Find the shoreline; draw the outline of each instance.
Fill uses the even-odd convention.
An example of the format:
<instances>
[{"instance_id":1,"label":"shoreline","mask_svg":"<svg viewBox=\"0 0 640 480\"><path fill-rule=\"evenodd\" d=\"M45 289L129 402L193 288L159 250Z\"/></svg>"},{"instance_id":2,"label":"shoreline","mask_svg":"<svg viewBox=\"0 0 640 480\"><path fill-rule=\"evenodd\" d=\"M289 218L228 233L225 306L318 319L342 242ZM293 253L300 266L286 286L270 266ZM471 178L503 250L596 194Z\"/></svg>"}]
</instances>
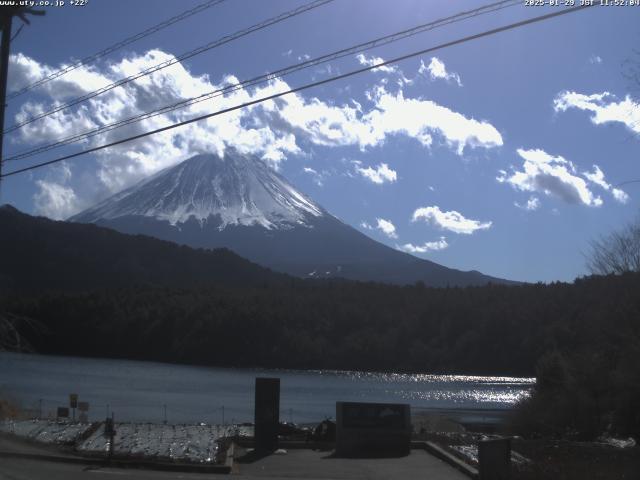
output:
<instances>
[{"instance_id":1,"label":"shoreline","mask_svg":"<svg viewBox=\"0 0 640 480\"><path fill-rule=\"evenodd\" d=\"M314 374L344 376L348 377L354 375L388 375L402 377L448 378L452 381L468 379L491 379L498 382L535 385L536 377L526 375L518 376L514 374L467 373L461 372L451 373L381 370L327 369L313 367L307 368L297 368L254 366L240 366L189 363L181 362L172 362L160 360L135 358L99 356L88 356L51 352L23 352L1 351L0 358L5 355L28 356L36 356L41 357L50 356L62 359L77 360L87 360L143 363L161 366L167 366L240 371L263 372L281 372L285 374Z\"/></svg>"}]
</instances>

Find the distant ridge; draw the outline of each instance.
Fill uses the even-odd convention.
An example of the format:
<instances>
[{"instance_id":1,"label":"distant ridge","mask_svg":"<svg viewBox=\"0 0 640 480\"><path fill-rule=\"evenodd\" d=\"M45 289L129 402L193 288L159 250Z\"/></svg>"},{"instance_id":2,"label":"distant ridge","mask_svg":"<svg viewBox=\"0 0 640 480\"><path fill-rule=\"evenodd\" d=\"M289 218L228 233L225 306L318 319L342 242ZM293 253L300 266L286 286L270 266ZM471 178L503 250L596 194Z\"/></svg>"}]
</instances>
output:
<instances>
[{"instance_id":1,"label":"distant ridge","mask_svg":"<svg viewBox=\"0 0 640 480\"><path fill-rule=\"evenodd\" d=\"M225 286L261 286L265 284L278 285L290 281L289 277L269 270L245 260L227 249L209 250L198 250L141 235L131 236L98 226L50 220L46 218L27 215L8 205L2 205L0 209L0 249L2 256L0 263L0 289L5 290L39 291L46 290L84 290L109 287L152 286L191 287L220 285Z\"/></svg>"}]
</instances>

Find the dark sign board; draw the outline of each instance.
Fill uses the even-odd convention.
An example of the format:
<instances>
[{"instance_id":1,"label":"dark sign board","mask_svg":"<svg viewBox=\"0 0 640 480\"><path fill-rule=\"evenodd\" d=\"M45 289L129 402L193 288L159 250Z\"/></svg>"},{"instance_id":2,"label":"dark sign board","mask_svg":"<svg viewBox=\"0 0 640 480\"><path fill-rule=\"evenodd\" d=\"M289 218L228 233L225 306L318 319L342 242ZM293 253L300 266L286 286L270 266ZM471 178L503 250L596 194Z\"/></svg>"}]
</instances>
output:
<instances>
[{"instance_id":1,"label":"dark sign board","mask_svg":"<svg viewBox=\"0 0 640 480\"><path fill-rule=\"evenodd\" d=\"M85 412L89 411L89 403L87 402L78 402L77 405L78 410L81 412Z\"/></svg>"},{"instance_id":2,"label":"dark sign board","mask_svg":"<svg viewBox=\"0 0 640 480\"><path fill-rule=\"evenodd\" d=\"M277 449L279 424L280 396L280 378L256 378L255 383L255 446L257 451L271 451Z\"/></svg>"},{"instance_id":3,"label":"dark sign board","mask_svg":"<svg viewBox=\"0 0 640 480\"><path fill-rule=\"evenodd\" d=\"M479 480L509 480L511 471L511 442L510 438L501 438L499 439L481 440L478 445Z\"/></svg>"},{"instance_id":4,"label":"dark sign board","mask_svg":"<svg viewBox=\"0 0 640 480\"><path fill-rule=\"evenodd\" d=\"M336 402L336 454L343 456L397 456L409 454L411 432L410 411L410 405L404 404L366 403L362 402Z\"/></svg>"},{"instance_id":5,"label":"dark sign board","mask_svg":"<svg viewBox=\"0 0 640 480\"><path fill-rule=\"evenodd\" d=\"M67 407L58 407L57 410L57 417L60 418L68 418L69 416L69 408Z\"/></svg>"},{"instance_id":6,"label":"dark sign board","mask_svg":"<svg viewBox=\"0 0 640 480\"><path fill-rule=\"evenodd\" d=\"M69 404L70 408L74 409L77 408L78 400L78 394L70 394L69 397Z\"/></svg>"}]
</instances>

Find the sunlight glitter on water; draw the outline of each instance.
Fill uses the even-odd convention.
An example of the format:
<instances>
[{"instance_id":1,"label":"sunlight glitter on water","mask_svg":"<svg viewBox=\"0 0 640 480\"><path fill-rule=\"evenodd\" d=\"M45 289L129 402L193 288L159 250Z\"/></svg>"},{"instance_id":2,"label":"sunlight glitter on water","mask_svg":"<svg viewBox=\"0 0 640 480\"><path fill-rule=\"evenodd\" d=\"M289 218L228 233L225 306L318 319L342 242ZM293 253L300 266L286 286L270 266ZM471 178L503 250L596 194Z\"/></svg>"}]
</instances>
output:
<instances>
[{"instance_id":1,"label":"sunlight glitter on water","mask_svg":"<svg viewBox=\"0 0 640 480\"><path fill-rule=\"evenodd\" d=\"M508 384L517 385L534 385L536 380L534 377L483 376L461 375L410 374L396 373L361 372L357 371L325 371L314 371L321 374L345 375L356 380L373 380L389 382L440 383L481 383L484 385L504 385Z\"/></svg>"},{"instance_id":2,"label":"sunlight glitter on water","mask_svg":"<svg viewBox=\"0 0 640 480\"><path fill-rule=\"evenodd\" d=\"M479 389L467 390L463 389L455 392L444 390L418 391L399 391L394 393L408 400L428 400L444 401L456 404L463 404L474 403L483 404L487 403L498 404L506 406L514 404L521 400L528 397L530 393L521 389L513 390L503 390L495 391Z\"/></svg>"},{"instance_id":3,"label":"sunlight glitter on water","mask_svg":"<svg viewBox=\"0 0 640 480\"><path fill-rule=\"evenodd\" d=\"M500 410L512 408L518 401L528 396L536 379L501 376L441 375L322 370L306 371L297 370L239 369L166 364L150 362L0 353L0 389L10 393L28 408L42 409L45 414L68 402L69 393L74 392L91 404L90 419L104 418L105 413L115 411L118 420L134 422L163 422L165 415L170 423L217 423L234 419L240 422L253 420L255 378L265 376L281 378L281 416L289 421L312 422L334 416L336 401L407 403L418 409L465 409Z\"/></svg>"}]
</instances>

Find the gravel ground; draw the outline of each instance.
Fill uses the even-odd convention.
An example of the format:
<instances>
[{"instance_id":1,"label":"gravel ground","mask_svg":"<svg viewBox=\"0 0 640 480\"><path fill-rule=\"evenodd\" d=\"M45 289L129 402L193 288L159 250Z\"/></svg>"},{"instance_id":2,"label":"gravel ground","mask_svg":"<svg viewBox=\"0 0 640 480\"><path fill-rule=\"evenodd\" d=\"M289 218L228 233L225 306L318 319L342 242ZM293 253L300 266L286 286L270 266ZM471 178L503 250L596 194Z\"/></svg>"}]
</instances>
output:
<instances>
[{"instance_id":1,"label":"gravel ground","mask_svg":"<svg viewBox=\"0 0 640 480\"><path fill-rule=\"evenodd\" d=\"M17 421L8 420L0 422L0 431L14 434L20 437L26 438L40 442L50 444L72 445L81 438L81 436L91 428L91 424L69 423L41 420L31 420Z\"/></svg>"},{"instance_id":2,"label":"gravel ground","mask_svg":"<svg viewBox=\"0 0 640 480\"><path fill-rule=\"evenodd\" d=\"M215 463L218 453L218 441L226 437L253 435L253 427L238 425L179 425L115 423L116 433L114 439L114 454L118 456L173 461L183 461L199 463ZM8 421L0 422L0 431L14 434L19 437L37 441L42 443L74 446L77 451L86 454L105 454L109 449L109 439L104 434L104 425L85 424L56 422L45 420L29 420L27 421Z\"/></svg>"}]
</instances>

